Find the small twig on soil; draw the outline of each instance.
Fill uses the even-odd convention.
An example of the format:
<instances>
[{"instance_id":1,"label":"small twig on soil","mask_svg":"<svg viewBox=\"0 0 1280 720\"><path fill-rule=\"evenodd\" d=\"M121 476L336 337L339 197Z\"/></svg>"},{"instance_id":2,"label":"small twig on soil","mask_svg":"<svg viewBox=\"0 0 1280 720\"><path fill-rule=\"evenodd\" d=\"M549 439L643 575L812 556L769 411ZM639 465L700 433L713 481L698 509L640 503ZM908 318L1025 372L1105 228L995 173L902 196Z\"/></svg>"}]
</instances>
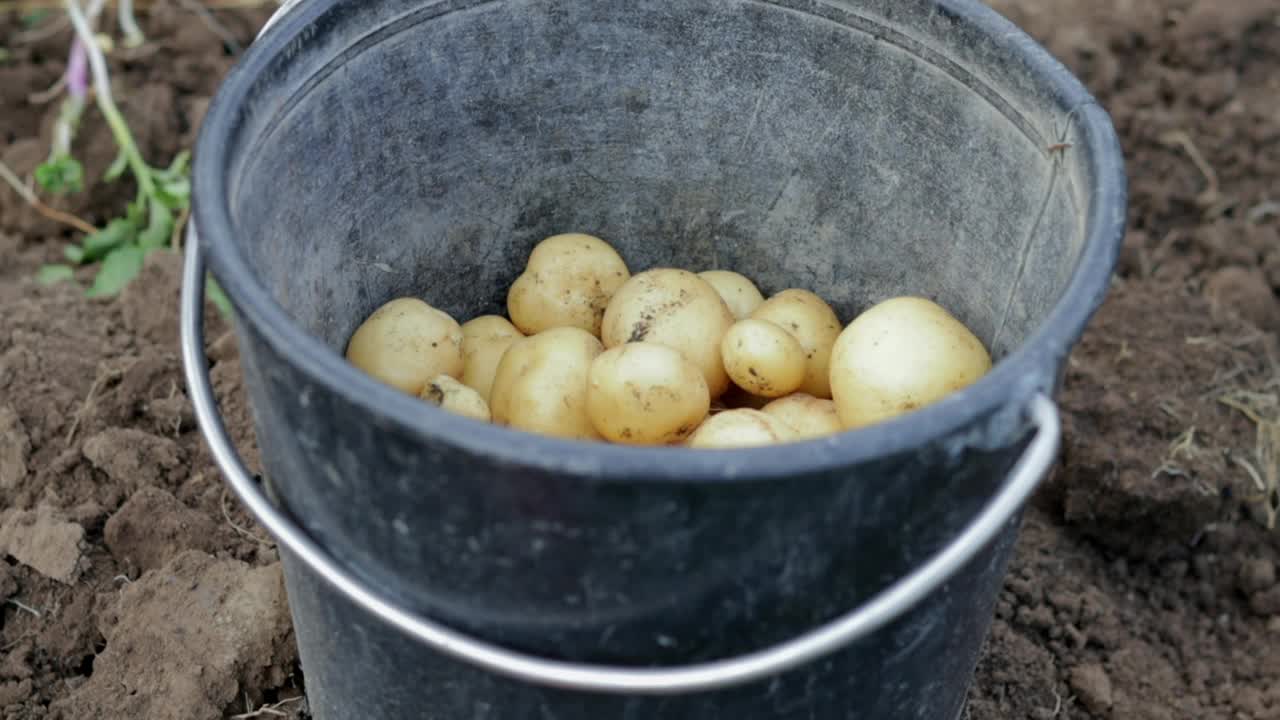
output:
<instances>
[{"instance_id":1,"label":"small twig on soil","mask_svg":"<svg viewBox=\"0 0 1280 720\"><path fill-rule=\"evenodd\" d=\"M6 653L27 641L33 639L38 634L35 632L29 631L24 633L19 637L0 647L0 653Z\"/></svg>"},{"instance_id":2,"label":"small twig on soil","mask_svg":"<svg viewBox=\"0 0 1280 720\"><path fill-rule=\"evenodd\" d=\"M66 88L68 83L65 73L50 87L45 90L33 93L28 96L28 103L34 105L44 105L58 98Z\"/></svg>"},{"instance_id":3,"label":"small twig on soil","mask_svg":"<svg viewBox=\"0 0 1280 720\"><path fill-rule=\"evenodd\" d=\"M232 519L227 501L228 492L225 486L222 491L220 502L222 512L225 520L230 527L239 534L248 539L265 548L273 548L273 544L261 538L249 530L238 524Z\"/></svg>"},{"instance_id":4,"label":"small twig on soil","mask_svg":"<svg viewBox=\"0 0 1280 720\"><path fill-rule=\"evenodd\" d=\"M1259 492L1260 493L1265 491L1265 482L1257 468L1252 463L1236 454L1233 453L1229 455L1230 460L1240 466L1250 476Z\"/></svg>"},{"instance_id":5,"label":"small twig on soil","mask_svg":"<svg viewBox=\"0 0 1280 720\"><path fill-rule=\"evenodd\" d=\"M1280 202L1269 201L1265 201L1250 209L1247 215L1249 222L1255 224L1261 223L1272 217L1280 217Z\"/></svg>"},{"instance_id":6,"label":"small twig on soil","mask_svg":"<svg viewBox=\"0 0 1280 720\"><path fill-rule=\"evenodd\" d=\"M1051 720L1058 717L1061 713L1063 706L1063 697L1055 690L1051 690L1052 693L1055 699L1055 705L1052 711L1048 715L1046 720Z\"/></svg>"},{"instance_id":7,"label":"small twig on soil","mask_svg":"<svg viewBox=\"0 0 1280 720\"><path fill-rule=\"evenodd\" d=\"M255 718L259 718L268 715L279 717L286 717L289 715L279 709L285 706L300 701L304 698L300 697L289 698L270 705L265 705L258 709L250 712L231 716L231 720L249 720Z\"/></svg>"},{"instance_id":8,"label":"small twig on soil","mask_svg":"<svg viewBox=\"0 0 1280 720\"><path fill-rule=\"evenodd\" d=\"M1277 396L1240 390L1220 397L1218 401L1241 412L1256 425L1256 437L1253 462L1233 455L1232 459L1251 476L1259 493L1249 500L1261 506L1267 528L1274 529L1280 516L1280 423L1275 416L1280 400Z\"/></svg>"},{"instance_id":9,"label":"small twig on soil","mask_svg":"<svg viewBox=\"0 0 1280 720\"><path fill-rule=\"evenodd\" d=\"M180 4L195 14L209 30L219 37L227 48L234 54L240 54L243 48L233 33L199 0L179 0Z\"/></svg>"},{"instance_id":10,"label":"small twig on soil","mask_svg":"<svg viewBox=\"0 0 1280 720\"><path fill-rule=\"evenodd\" d=\"M37 618L43 617L40 611L17 600L10 598L4 602L30 614Z\"/></svg>"},{"instance_id":11,"label":"small twig on soil","mask_svg":"<svg viewBox=\"0 0 1280 720\"><path fill-rule=\"evenodd\" d=\"M1177 421L1182 421L1182 415L1179 409L1182 403L1180 399L1175 397L1159 401L1156 406L1159 409L1171 418Z\"/></svg>"},{"instance_id":12,"label":"small twig on soil","mask_svg":"<svg viewBox=\"0 0 1280 720\"><path fill-rule=\"evenodd\" d=\"M103 372L99 372L88 392L81 406L75 413L65 441L66 446L70 446L85 414L90 407L97 393L104 384L121 376L138 361L135 360L123 368L118 369L108 368Z\"/></svg>"},{"instance_id":13,"label":"small twig on soil","mask_svg":"<svg viewBox=\"0 0 1280 720\"><path fill-rule=\"evenodd\" d=\"M0 161L0 177L31 207L39 214L55 222L69 226L83 233L91 235L97 232L96 228L87 222L76 216L50 207L41 201L32 188L22 182L15 172L4 163Z\"/></svg>"},{"instance_id":14,"label":"small twig on soil","mask_svg":"<svg viewBox=\"0 0 1280 720\"><path fill-rule=\"evenodd\" d=\"M1197 200L1200 205L1205 208L1211 207L1221 201L1220 186L1218 177L1214 169L1206 160L1194 142L1189 133L1183 130L1176 130L1166 132L1159 136L1159 142L1168 147L1181 147L1187 154L1206 180L1207 187Z\"/></svg>"},{"instance_id":15,"label":"small twig on soil","mask_svg":"<svg viewBox=\"0 0 1280 720\"><path fill-rule=\"evenodd\" d=\"M1197 454L1195 443L1196 428L1193 426L1177 437L1170 445L1170 458L1176 458L1180 456L1184 456L1192 460Z\"/></svg>"},{"instance_id":16,"label":"small twig on soil","mask_svg":"<svg viewBox=\"0 0 1280 720\"><path fill-rule=\"evenodd\" d=\"M72 423L69 428L65 443L66 446L70 446L78 429L83 416L88 409L99 387L105 380L105 376L100 374L91 386L81 406L74 415Z\"/></svg>"}]
</instances>

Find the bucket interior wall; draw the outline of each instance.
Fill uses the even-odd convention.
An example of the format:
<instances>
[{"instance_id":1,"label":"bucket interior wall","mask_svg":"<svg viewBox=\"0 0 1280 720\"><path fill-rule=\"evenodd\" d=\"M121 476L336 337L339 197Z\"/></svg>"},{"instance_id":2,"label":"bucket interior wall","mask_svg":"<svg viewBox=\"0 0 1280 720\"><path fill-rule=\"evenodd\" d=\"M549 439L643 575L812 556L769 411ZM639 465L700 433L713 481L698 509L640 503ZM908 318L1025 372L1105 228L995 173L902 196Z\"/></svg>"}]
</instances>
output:
<instances>
[{"instance_id":1,"label":"bucket interior wall","mask_svg":"<svg viewBox=\"0 0 1280 720\"><path fill-rule=\"evenodd\" d=\"M766 294L790 287L807 287L831 301L846 323L875 300L915 293L940 300L1002 357L1038 326L1067 286L1083 244L1084 229L1073 191L1073 164L1046 151L1071 124L1058 105L1020 87L1019 67L1001 68L983 44L930 3L707 0L703 2L522 0L419 3L380 1L341 11L366 14L377 29L361 37L331 37L319 29L277 79L270 106L246 110L229 192L237 237L264 284L295 320L340 353L353 329L379 305L395 296L416 295L462 319L505 310L505 293L539 239L570 230L595 234L617 246L634 272L657 266L736 269L757 281ZM939 24L936 35L955 47L921 42L902 27Z\"/></svg>"}]
</instances>

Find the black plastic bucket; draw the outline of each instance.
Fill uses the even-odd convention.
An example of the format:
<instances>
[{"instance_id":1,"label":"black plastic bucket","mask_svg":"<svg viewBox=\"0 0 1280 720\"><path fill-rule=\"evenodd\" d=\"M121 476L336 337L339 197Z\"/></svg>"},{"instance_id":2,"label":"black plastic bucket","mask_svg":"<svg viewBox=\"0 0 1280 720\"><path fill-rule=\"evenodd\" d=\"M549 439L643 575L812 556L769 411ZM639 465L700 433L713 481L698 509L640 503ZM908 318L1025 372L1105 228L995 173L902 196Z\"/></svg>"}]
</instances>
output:
<instances>
[{"instance_id":1,"label":"black plastic bucket","mask_svg":"<svg viewBox=\"0 0 1280 720\"><path fill-rule=\"evenodd\" d=\"M184 358L201 425L230 483L281 544L309 698L316 718L562 720L764 718L954 718L960 713L1025 501L1057 452L1058 424L1051 400L1067 355L1106 292L1122 235L1126 197L1122 158L1109 119L1069 73L1022 33L975 0L361 0L308 0L280 19L235 67L209 110L195 156L196 203L184 303ZM908 293L935 297L975 330L999 360L989 377L938 404L893 422L821 441L755 450L639 449L545 439L451 416L378 384L347 365L340 354L354 327L384 300L413 293L461 318L496 311L535 242L566 230L594 233L616 245L632 267L735 268L771 291L799 285L830 299L846 321L877 299ZM236 308L241 350L267 477L265 488L248 477L228 442L208 388L199 309L205 258Z\"/></svg>"}]
</instances>

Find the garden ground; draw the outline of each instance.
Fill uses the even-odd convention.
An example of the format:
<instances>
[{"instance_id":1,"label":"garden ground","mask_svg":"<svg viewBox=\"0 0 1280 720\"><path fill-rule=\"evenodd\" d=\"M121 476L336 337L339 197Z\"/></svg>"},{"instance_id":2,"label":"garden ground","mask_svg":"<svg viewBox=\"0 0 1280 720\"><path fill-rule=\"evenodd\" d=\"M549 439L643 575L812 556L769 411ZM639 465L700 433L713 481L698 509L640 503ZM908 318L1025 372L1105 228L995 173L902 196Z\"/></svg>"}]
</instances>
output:
<instances>
[{"instance_id":1,"label":"garden ground","mask_svg":"<svg viewBox=\"0 0 1280 720\"><path fill-rule=\"evenodd\" d=\"M1280 389L1275 335L1280 323L1280 7L1271 0L996 0L995 5L1041 40L1080 75L1114 116L1127 155L1132 197L1129 231L1113 291L1070 363L1063 403L1065 435L1061 466L1031 507L969 702L972 719L1280 720L1280 529L1273 529L1280 468ZM116 299L87 299L71 284L43 287L32 279L40 265L57 260L72 235L0 188L0 527L0 718L93 718L218 719L259 712L258 717L307 716L275 547L227 494L198 435L184 390L177 348L178 255L153 254L141 278ZM190 145L204 109L235 56L213 27L242 47L267 15L267 10L217 11L217 25L205 24L182 3L160 0L142 18L149 43L113 57L118 96L146 157L159 164ZM33 100L62 74L70 36L0 10L0 159L24 175L44 159L57 106ZM212 376L239 446L254 444L234 343L211 312ZM57 201L58 206L101 226L129 201L131 189L118 183ZM75 146L89 177L100 177L116 153L111 136L91 110Z\"/></svg>"}]
</instances>

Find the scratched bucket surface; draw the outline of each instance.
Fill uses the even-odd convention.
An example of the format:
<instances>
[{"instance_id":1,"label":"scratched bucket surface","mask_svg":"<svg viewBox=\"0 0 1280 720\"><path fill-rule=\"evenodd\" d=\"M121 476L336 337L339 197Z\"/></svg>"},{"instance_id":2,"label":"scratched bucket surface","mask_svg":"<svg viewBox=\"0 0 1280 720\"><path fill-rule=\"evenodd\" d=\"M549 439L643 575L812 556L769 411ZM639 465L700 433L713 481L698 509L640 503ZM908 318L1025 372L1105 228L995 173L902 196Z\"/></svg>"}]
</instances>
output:
<instances>
[{"instance_id":1,"label":"scratched bucket surface","mask_svg":"<svg viewBox=\"0 0 1280 720\"><path fill-rule=\"evenodd\" d=\"M406 609L505 648L555 659L627 667L665 667L731 657L785 641L857 608L952 542L996 493L1029 441L1024 411L1035 394L1055 391L1065 358L1105 293L1122 232L1125 197L1122 161L1109 120L1069 73L1017 29L971 0L456 0L452 2L308 0L283 17L240 61L209 110L197 149L195 221L210 265L235 307L245 374L272 496L296 524L363 583ZM366 379L341 360L347 338L364 317L393 296L416 295L462 319L503 310L504 294L539 239L568 230L595 233L615 245L634 271L657 266L734 269L755 279L766 293L799 286L828 298L846 322L875 301L903 293L930 296L952 310L990 346L999 363L986 379L931 408L872 429L792 446L725 452L626 448L550 440L450 416ZM1004 531L928 598L841 651L773 677L715 691L670 694L587 693L511 679L446 657L404 636L326 581L286 546L283 553L307 687L316 718L550 719L871 718L950 720L959 714L1016 534L1017 512Z\"/></svg>"}]
</instances>

